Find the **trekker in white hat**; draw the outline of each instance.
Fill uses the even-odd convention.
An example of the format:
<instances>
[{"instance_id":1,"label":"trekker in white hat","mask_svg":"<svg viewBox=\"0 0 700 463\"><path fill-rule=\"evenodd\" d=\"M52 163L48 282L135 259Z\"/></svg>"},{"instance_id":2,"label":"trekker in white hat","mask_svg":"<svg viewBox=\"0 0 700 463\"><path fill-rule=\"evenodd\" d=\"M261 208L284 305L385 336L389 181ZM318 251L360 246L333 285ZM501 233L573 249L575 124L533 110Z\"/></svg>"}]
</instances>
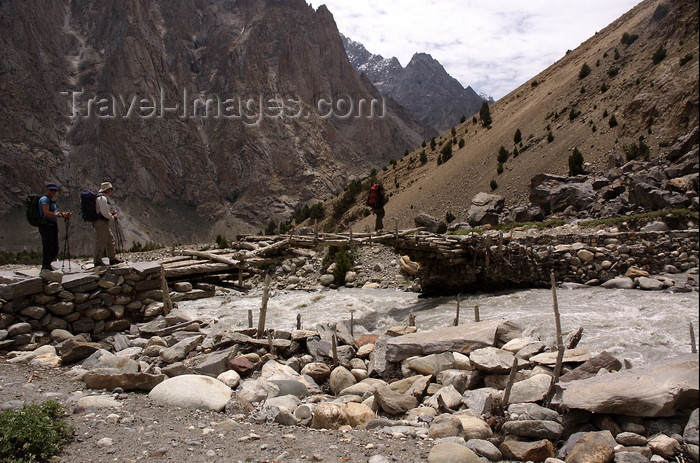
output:
<instances>
[{"instance_id":1,"label":"trekker in white hat","mask_svg":"<svg viewBox=\"0 0 700 463\"><path fill-rule=\"evenodd\" d=\"M96 200L96 205L97 219L93 224L96 233L96 237L94 253L94 266L104 266L103 257L109 257L109 265L115 265L123 262L116 258L115 250L114 246L115 240L110 228L110 222L118 218L116 211L110 208L108 198L113 194L113 185L109 182L103 182L99 190Z\"/></svg>"}]
</instances>

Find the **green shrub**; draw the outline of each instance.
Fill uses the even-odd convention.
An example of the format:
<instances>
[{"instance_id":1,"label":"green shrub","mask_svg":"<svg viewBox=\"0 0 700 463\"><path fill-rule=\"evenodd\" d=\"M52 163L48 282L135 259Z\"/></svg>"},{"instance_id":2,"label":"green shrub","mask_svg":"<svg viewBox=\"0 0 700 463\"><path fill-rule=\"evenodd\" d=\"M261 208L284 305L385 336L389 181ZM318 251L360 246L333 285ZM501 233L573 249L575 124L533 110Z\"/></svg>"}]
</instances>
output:
<instances>
[{"instance_id":1,"label":"green shrub","mask_svg":"<svg viewBox=\"0 0 700 463\"><path fill-rule=\"evenodd\" d=\"M0 251L0 265L16 264L29 265L34 265L41 264L42 260L42 254L33 250L28 251L24 250L16 253L11 253Z\"/></svg>"},{"instance_id":2,"label":"green shrub","mask_svg":"<svg viewBox=\"0 0 700 463\"><path fill-rule=\"evenodd\" d=\"M617 126L618 124L618 122L614 114L612 114L608 122L610 127L612 128Z\"/></svg>"},{"instance_id":3,"label":"green shrub","mask_svg":"<svg viewBox=\"0 0 700 463\"><path fill-rule=\"evenodd\" d=\"M460 138L458 145L458 146L460 149L464 147L465 145L465 140L462 138Z\"/></svg>"},{"instance_id":4,"label":"green shrub","mask_svg":"<svg viewBox=\"0 0 700 463\"><path fill-rule=\"evenodd\" d=\"M472 121L475 125L477 122L477 117L475 116L473 116Z\"/></svg>"},{"instance_id":5,"label":"green shrub","mask_svg":"<svg viewBox=\"0 0 700 463\"><path fill-rule=\"evenodd\" d=\"M584 173L583 165L584 163L584 159L580 151L575 147L573 153L569 157L568 161L569 165L569 176L575 176Z\"/></svg>"},{"instance_id":6,"label":"green shrub","mask_svg":"<svg viewBox=\"0 0 700 463\"><path fill-rule=\"evenodd\" d=\"M606 82L603 82L601 85L601 93L605 93L609 88Z\"/></svg>"},{"instance_id":7,"label":"green shrub","mask_svg":"<svg viewBox=\"0 0 700 463\"><path fill-rule=\"evenodd\" d=\"M465 122L466 120L466 116L464 115L462 115L460 119L460 124Z\"/></svg>"},{"instance_id":8,"label":"green shrub","mask_svg":"<svg viewBox=\"0 0 700 463\"><path fill-rule=\"evenodd\" d=\"M443 162L447 162L452 156L452 142L450 139L441 150L442 160Z\"/></svg>"},{"instance_id":9,"label":"green shrub","mask_svg":"<svg viewBox=\"0 0 700 463\"><path fill-rule=\"evenodd\" d=\"M504 169L503 163L499 162L498 166L497 167L497 174L499 175L503 173Z\"/></svg>"},{"instance_id":10,"label":"green shrub","mask_svg":"<svg viewBox=\"0 0 700 463\"><path fill-rule=\"evenodd\" d=\"M57 401L48 401L41 404L26 405L19 410L6 410L0 413L0 461L11 463L30 462L43 462L48 461L54 456L58 454L73 435L73 428L63 421L65 410Z\"/></svg>"},{"instance_id":11,"label":"green shrub","mask_svg":"<svg viewBox=\"0 0 700 463\"><path fill-rule=\"evenodd\" d=\"M554 138L553 134L550 129L549 133L548 131L547 139L548 143L549 143L553 142Z\"/></svg>"},{"instance_id":12,"label":"green shrub","mask_svg":"<svg viewBox=\"0 0 700 463\"><path fill-rule=\"evenodd\" d=\"M580 90L580 94L581 92L582 94L586 92L585 87L586 86L582 86Z\"/></svg>"},{"instance_id":13,"label":"green shrub","mask_svg":"<svg viewBox=\"0 0 700 463\"><path fill-rule=\"evenodd\" d=\"M443 163L442 154L439 154L437 158L436 162L438 166L442 164Z\"/></svg>"},{"instance_id":14,"label":"green shrub","mask_svg":"<svg viewBox=\"0 0 700 463\"><path fill-rule=\"evenodd\" d=\"M590 67L585 61L581 68L578 76L579 80L583 79L589 75L591 71Z\"/></svg>"},{"instance_id":15,"label":"green shrub","mask_svg":"<svg viewBox=\"0 0 700 463\"><path fill-rule=\"evenodd\" d=\"M451 133L454 138L456 135L456 131L455 127L452 127L451 129Z\"/></svg>"},{"instance_id":16,"label":"green shrub","mask_svg":"<svg viewBox=\"0 0 700 463\"><path fill-rule=\"evenodd\" d=\"M219 234L216 237L217 248L220 249L224 249L229 247L229 244L226 238Z\"/></svg>"},{"instance_id":17,"label":"green shrub","mask_svg":"<svg viewBox=\"0 0 700 463\"><path fill-rule=\"evenodd\" d=\"M615 67L612 67L608 69L607 73L610 78L615 77L619 72L619 68Z\"/></svg>"},{"instance_id":18,"label":"green shrub","mask_svg":"<svg viewBox=\"0 0 700 463\"><path fill-rule=\"evenodd\" d=\"M425 140L423 140L421 146L421 147L425 148L426 146L427 145Z\"/></svg>"},{"instance_id":19,"label":"green shrub","mask_svg":"<svg viewBox=\"0 0 700 463\"><path fill-rule=\"evenodd\" d=\"M625 32L622 37L621 39L621 43L625 45L630 45L639 38L638 34L630 34L626 32Z\"/></svg>"},{"instance_id":20,"label":"green shrub","mask_svg":"<svg viewBox=\"0 0 700 463\"><path fill-rule=\"evenodd\" d=\"M452 213L449 211L446 212L445 220L447 224L451 223L452 222L456 219L456 216Z\"/></svg>"},{"instance_id":21,"label":"green shrub","mask_svg":"<svg viewBox=\"0 0 700 463\"><path fill-rule=\"evenodd\" d=\"M497 158L498 163L503 163L507 161L510 154L508 150L503 146L501 146L498 153Z\"/></svg>"},{"instance_id":22,"label":"green shrub","mask_svg":"<svg viewBox=\"0 0 700 463\"><path fill-rule=\"evenodd\" d=\"M516 147L514 147L512 154L513 157L518 157L519 153L518 148Z\"/></svg>"},{"instance_id":23,"label":"green shrub","mask_svg":"<svg viewBox=\"0 0 700 463\"><path fill-rule=\"evenodd\" d=\"M533 88L538 86L539 84L540 83L536 80L533 80L531 83L531 87L533 87Z\"/></svg>"},{"instance_id":24,"label":"green shrub","mask_svg":"<svg viewBox=\"0 0 700 463\"><path fill-rule=\"evenodd\" d=\"M490 126L492 124L492 120L488 103L484 101L481 106L479 114L480 114L480 118L482 122L482 125L486 127Z\"/></svg>"},{"instance_id":25,"label":"green shrub","mask_svg":"<svg viewBox=\"0 0 700 463\"><path fill-rule=\"evenodd\" d=\"M423 165L427 163L427 155L425 151L426 150L422 150L419 158L421 164Z\"/></svg>"},{"instance_id":26,"label":"green shrub","mask_svg":"<svg viewBox=\"0 0 700 463\"><path fill-rule=\"evenodd\" d=\"M334 283L339 286L345 285L345 276L348 271L353 270L356 257L356 253L354 248L350 248L343 246L329 246L327 253L322 262L323 269L326 269L331 263L335 263L336 265L333 271Z\"/></svg>"},{"instance_id":27,"label":"green shrub","mask_svg":"<svg viewBox=\"0 0 700 463\"><path fill-rule=\"evenodd\" d=\"M643 136L640 136L638 143L633 143L630 145L624 145L624 149L626 160L629 161L641 158L646 161L649 161L650 151L649 147L645 144L643 140Z\"/></svg>"},{"instance_id":28,"label":"green shrub","mask_svg":"<svg viewBox=\"0 0 700 463\"><path fill-rule=\"evenodd\" d=\"M581 113L581 111L577 111L575 107L573 105L569 113L569 120L572 121L578 117Z\"/></svg>"},{"instance_id":29,"label":"green shrub","mask_svg":"<svg viewBox=\"0 0 700 463\"><path fill-rule=\"evenodd\" d=\"M614 50L614 59L617 60L619 59L621 55L620 54L618 49L616 47Z\"/></svg>"},{"instance_id":30,"label":"green shrub","mask_svg":"<svg viewBox=\"0 0 700 463\"><path fill-rule=\"evenodd\" d=\"M665 48L661 45L654 53L652 56L652 60L654 64L657 64L663 60L667 56L667 52Z\"/></svg>"},{"instance_id":31,"label":"green shrub","mask_svg":"<svg viewBox=\"0 0 700 463\"><path fill-rule=\"evenodd\" d=\"M146 252L150 251L165 248L162 244L150 241L146 241L146 243L142 244L139 242L134 242L131 247L126 252Z\"/></svg>"},{"instance_id":32,"label":"green shrub","mask_svg":"<svg viewBox=\"0 0 700 463\"><path fill-rule=\"evenodd\" d=\"M264 232L265 235L273 235L277 233L277 223L273 220L275 219L270 219L270 220Z\"/></svg>"},{"instance_id":33,"label":"green shrub","mask_svg":"<svg viewBox=\"0 0 700 463\"><path fill-rule=\"evenodd\" d=\"M607 109L605 109L603 113L603 117L606 118L607 118L609 114Z\"/></svg>"},{"instance_id":34,"label":"green shrub","mask_svg":"<svg viewBox=\"0 0 700 463\"><path fill-rule=\"evenodd\" d=\"M683 66L693 59L693 54L691 53L687 53L686 56L680 59L680 66Z\"/></svg>"},{"instance_id":35,"label":"green shrub","mask_svg":"<svg viewBox=\"0 0 700 463\"><path fill-rule=\"evenodd\" d=\"M359 180L355 179L347 186L342 196L334 205L332 217L337 220L352 206L357 196L363 189L363 183Z\"/></svg>"},{"instance_id":36,"label":"green shrub","mask_svg":"<svg viewBox=\"0 0 700 463\"><path fill-rule=\"evenodd\" d=\"M491 190L494 190L498 188L498 185L495 179L492 179L490 182L490 186Z\"/></svg>"},{"instance_id":37,"label":"green shrub","mask_svg":"<svg viewBox=\"0 0 700 463\"><path fill-rule=\"evenodd\" d=\"M667 4L660 4L656 9L653 14L653 19L657 21L659 21L665 17L668 14L669 8Z\"/></svg>"},{"instance_id":38,"label":"green shrub","mask_svg":"<svg viewBox=\"0 0 700 463\"><path fill-rule=\"evenodd\" d=\"M432 137L430 144L431 150L435 150L436 146L436 142L435 137Z\"/></svg>"}]
</instances>

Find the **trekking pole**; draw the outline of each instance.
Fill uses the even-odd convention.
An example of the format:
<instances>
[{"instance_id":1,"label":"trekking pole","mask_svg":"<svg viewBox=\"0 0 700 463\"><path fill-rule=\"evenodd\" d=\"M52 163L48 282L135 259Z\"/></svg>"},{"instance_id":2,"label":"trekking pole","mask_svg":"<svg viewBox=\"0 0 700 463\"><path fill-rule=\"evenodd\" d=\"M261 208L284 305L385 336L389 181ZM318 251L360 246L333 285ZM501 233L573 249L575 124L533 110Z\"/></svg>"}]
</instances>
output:
<instances>
[{"instance_id":1,"label":"trekking pole","mask_svg":"<svg viewBox=\"0 0 700 463\"><path fill-rule=\"evenodd\" d=\"M61 269L63 270L65 269L66 255L68 262L68 270L71 270L70 258L69 231L69 217L64 220L66 230L65 233Z\"/></svg>"},{"instance_id":2,"label":"trekking pole","mask_svg":"<svg viewBox=\"0 0 700 463\"><path fill-rule=\"evenodd\" d=\"M125 260L124 257L124 247L123 238L118 218L115 218L115 226L117 238L117 246L119 247L121 260Z\"/></svg>"}]
</instances>

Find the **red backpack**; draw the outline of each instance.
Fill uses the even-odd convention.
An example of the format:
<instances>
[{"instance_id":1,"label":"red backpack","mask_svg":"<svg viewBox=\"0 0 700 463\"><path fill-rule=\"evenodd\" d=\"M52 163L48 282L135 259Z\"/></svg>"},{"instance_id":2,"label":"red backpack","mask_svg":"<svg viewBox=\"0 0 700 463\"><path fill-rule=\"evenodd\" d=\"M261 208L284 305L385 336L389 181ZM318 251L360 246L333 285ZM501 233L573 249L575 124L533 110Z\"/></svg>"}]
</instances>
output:
<instances>
[{"instance_id":1,"label":"red backpack","mask_svg":"<svg viewBox=\"0 0 700 463\"><path fill-rule=\"evenodd\" d=\"M370 187L366 204L372 208L379 208L383 206L384 202L384 195L382 186L378 183L375 183Z\"/></svg>"}]
</instances>

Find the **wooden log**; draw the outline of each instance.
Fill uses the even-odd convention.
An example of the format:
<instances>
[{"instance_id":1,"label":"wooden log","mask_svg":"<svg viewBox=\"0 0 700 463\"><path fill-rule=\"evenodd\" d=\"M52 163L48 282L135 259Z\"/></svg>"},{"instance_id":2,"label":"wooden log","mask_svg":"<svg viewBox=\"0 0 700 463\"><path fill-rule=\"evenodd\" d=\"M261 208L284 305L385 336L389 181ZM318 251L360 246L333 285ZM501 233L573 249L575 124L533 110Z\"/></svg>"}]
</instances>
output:
<instances>
[{"instance_id":1,"label":"wooden log","mask_svg":"<svg viewBox=\"0 0 700 463\"><path fill-rule=\"evenodd\" d=\"M573 370L560 377L560 382L567 382L575 380L584 379L595 376L602 368L610 372L614 371L618 371L623 367L619 360L606 351L604 351L592 358Z\"/></svg>"},{"instance_id":2,"label":"wooden log","mask_svg":"<svg viewBox=\"0 0 700 463\"><path fill-rule=\"evenodd\" d=\"M579 327L575 333L571 335L571 336L568 340L567 348L568 350L573 349L577 346L580 341L582 337L583 331L583 327Z\"/></svg>"},{"instance_id":3,"label":"wooden log","mask_svg":"<svg viewBox=\"0 0 700 463\"><path fill-rule=\"evenodd\" d=\"M301 313L298 313L296 319L296 328L297 330L301 330L302 328L302 317Z\"/></svg>"},{"instance_id":4,"label":"wooden log","mask_svg":"<svg viewBox=\"0 0 700 463\"><path fill-rule=\"evenodd\" d=\"M258 339L261 338L263 333L265 329L267 307L269 296L270 283L271 279L268 273L265 278L263 292L262 301L258 323L258 327L256 335Z\"/></svg>"},{"instance_id":5,"label":"wooden log","mask_svg":"<svg viewBox=\"0 0 700 463\"><path fill-rule=\"evenodd\" d=\"M456 315L454 321L454 326L458 326L459 325L460 309L460 296L458 293L456 300Z\"/></svg>"},{"instance_id":6,"label":"wooden log","mask_svg":"<svg viewBox=\"0 0 700 463\"><path fill-rule=\"evenodd\" d=\"M480 315L479 308L478 304L475 304L474 309L474 316L475 322L480 322Z\"/></svg>"},{"instance_id":7,"label":"wooden log","mask_svg":"<svg viewBox=\"0 0 700 463\"><path fill-rule=\"evenodd\" d=\"M697 349L695 340L695 336L693 327L692 322L689 322L689 328L691 343L691 352L693 353L697 353Z\"/></svg>"},{"instance_id":8,"label":"wooden log","mask_svg":"<svg viewBox=\"0 0 700 463\"><path fill-rule=\"evenodd\" d=\"M510 396L513 385L514 384L518 368L518 359L516 356L513 361L513 362L505 388L503 397L503 401L502 401L504 409L508 407L509 396Z\"/></svg>"},{"instance_id":9,"label":"wooden log","mask_svg":"<svg viewBox=\"0 0 700 463\"><path fill-rule=\"evenodd\" d=\"M252 309L248 309L248 328L251 329L253 328L253 313Z\"/></svg>"},{"instance_id":10,"label":"wooden log","mask_svg":"<svg viewBox=\"0 0 700 463\"><path fill-rule=\"evenodd\" d=\"M237 266L240 262L227 257L222 256L215 254L211 252L193 251L187 250L176 251L185 255L195 256L210 260L227 264L231 266Z\"/></svg>"},{"instance_id":11,"label":"wooden log","mask_svg":"<svg viewBox=\"0 0 700 463\"><path fill-rule=\"evenodd\" d=\"M562 338L561 324L556 291L556 283L554 271L552 269L551 276L553 304L553 308L555 317L555 324L558 353L557 360L554 371L554 379L553 383L557 383L561 372L563 355L565 350Z\"/></svg>"}]
</instances>

